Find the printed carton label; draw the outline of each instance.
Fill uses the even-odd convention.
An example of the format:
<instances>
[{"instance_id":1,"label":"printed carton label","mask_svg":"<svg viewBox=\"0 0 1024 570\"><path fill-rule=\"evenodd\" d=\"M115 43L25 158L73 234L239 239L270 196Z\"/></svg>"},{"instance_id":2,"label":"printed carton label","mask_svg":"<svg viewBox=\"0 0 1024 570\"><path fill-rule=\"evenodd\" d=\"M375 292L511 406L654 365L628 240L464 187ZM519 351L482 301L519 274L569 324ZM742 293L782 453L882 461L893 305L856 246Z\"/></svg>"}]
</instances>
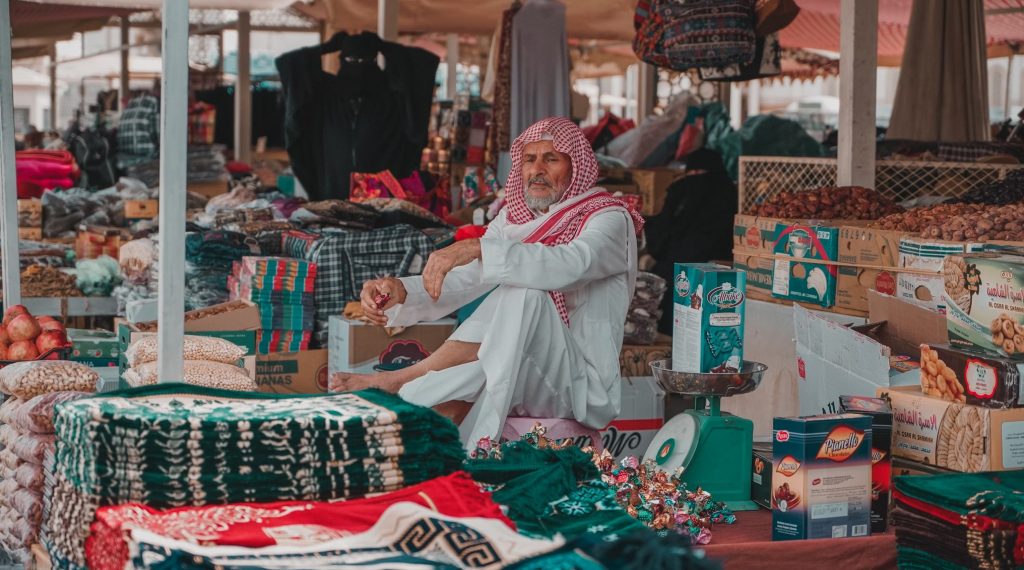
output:
<instances>
[{"instance_id":1,"label":"printed carton label","mask_svg":"<svg viewBox=\"0 0 1024 570\"><path fill-rule=\"evenodd\" d=\"M788 455L780 461L776 471L784 476L791 477L800 469L801 462L792 456Z\"/></svg>"},{"instance_id":2,"label":"printed carton label","mask_svg":"<svg viewBox=\"0 0 1024 570\"><path fill-rule=\"evenodd\" d=\"M982 361L974 359L970 359L967 364L965 374L965 381L967 385L967 391L972 395L979 398L988 399L992 398L998 387L998 373L996 369Z\"/></svg>"},{"instance_id":3,"label":"printed carton label","mask_svg":"<svg viewBox=\"0 0 1024 570\"><path fill-rule=\"evenodd\" d=\"M843 425L835 428L828 435L818 451L817 458L822 459L829 459L836 462L843 462L850 458L860 446L865 436L864 432L857 431L847 426Z\"/></svg>"},{"instance_id":4,"label":"printed carton label","mask_svg":"<svg viewBox=\"0 0 1024 570\"><path fill-rule=\"evenodd\" d=\"M892 397L893 425L892 452L897 455L920 462L935 464L940 425L949 404L944 401L922 397Z\"/></svg>"}]
</instances>

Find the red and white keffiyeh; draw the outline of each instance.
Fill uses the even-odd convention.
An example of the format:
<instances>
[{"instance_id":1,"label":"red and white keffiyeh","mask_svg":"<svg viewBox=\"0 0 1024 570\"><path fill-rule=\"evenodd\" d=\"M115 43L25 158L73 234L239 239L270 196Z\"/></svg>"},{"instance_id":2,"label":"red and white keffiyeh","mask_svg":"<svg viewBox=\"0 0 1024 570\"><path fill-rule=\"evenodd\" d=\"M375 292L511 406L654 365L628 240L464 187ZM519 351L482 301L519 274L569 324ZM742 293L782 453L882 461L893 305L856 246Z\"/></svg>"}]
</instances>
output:
<instances>
[{"instance_id":1,"label":"red and white keffiyeh","mask_svg":"<svg viewBox=\"0 0 1024 570\"><path fill-rule=\"evenodd\" d=\"M571 120L561 117L551 117L533 124L514 141L511 148L512 168L505 187L506 213L508 224L524 224L534 220L537 216L525 203L525 188L522 172L523 150L526 145L543 139L545 134L551 135L554 149L569 156L572 164L572 179L560 202L574 199L591 190L598 178L598 165L591 146L583 132ZM589 219L596 214L609 209L622 209L632 217L635 231L639 235L644 225L643 217L626 203L613 197L608 192L595 192L590 196L563 210L559 210L547 222L525 239L524 243L540 243L550 246L567 244L578 236ZM569 324L564 294L554 291L550 294L564 323Z\"/></svg>"}]
</instances>

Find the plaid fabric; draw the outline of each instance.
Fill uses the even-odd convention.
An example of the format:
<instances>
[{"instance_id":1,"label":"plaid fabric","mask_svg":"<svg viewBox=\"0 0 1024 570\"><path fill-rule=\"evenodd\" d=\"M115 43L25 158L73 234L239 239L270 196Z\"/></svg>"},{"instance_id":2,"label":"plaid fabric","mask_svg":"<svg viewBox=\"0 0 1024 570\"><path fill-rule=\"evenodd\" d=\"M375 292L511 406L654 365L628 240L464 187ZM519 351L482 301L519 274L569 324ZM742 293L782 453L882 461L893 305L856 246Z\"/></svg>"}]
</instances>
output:
<instances>
[{"instance_id":1,"label":"plaid fabric","mask_svg":"<svg viewBox=\"0 0 1024 570\"><path fill-rule=\"evenodd\" d=\"M143 157L157 156L159 147L159 127L160 105L158 99L150 95L143 95L129 101L121 115L117 134L118 152Z\"/></svg>"},{"instance_id":2,"label":"plaid fabric","mask_svg":"<svg viewBox=\"0 0 1024 570\"><path fill-rule=\"evenodd\" d=\"M414 258L420 256L424 261L435 249L434 242L423 233L408 225L398 225L366 232L345 232L324 238L310 245L305 251L305 258L317 265L315 294L316 302L316 323L319 343L324 342L330 316L341 315L347 302L357 300L365 282L386 275L398 277L410 275ZM303 242L309 244L302 237L286 237L285 251L301 251Z\"/></svg>"},{"instance_id":3,"label":"plaid fabric","mask_svg":"<svg viewBox=\"0 0 1024 570\"><path fill-rule=\"evenodd\" d=\"M188 144L212 144L214 141L214 134L216 122L216 108L206 103L198 102L189 109L189 119Z\"/></svg>"},{"instance_id":4,"label":"plaid fabric","mask_svg":"<svg viewBox=\"0 0 1024 570\"><path fill-rule=\"evenodd\" d=\"M938 143L938 156L940 160L954 162L973 162L986 157L1005 154L1019 159L1024 159L1024 147L1018 144L994 142L983 142L979 143Z\"/></svg>"}]
</instances>

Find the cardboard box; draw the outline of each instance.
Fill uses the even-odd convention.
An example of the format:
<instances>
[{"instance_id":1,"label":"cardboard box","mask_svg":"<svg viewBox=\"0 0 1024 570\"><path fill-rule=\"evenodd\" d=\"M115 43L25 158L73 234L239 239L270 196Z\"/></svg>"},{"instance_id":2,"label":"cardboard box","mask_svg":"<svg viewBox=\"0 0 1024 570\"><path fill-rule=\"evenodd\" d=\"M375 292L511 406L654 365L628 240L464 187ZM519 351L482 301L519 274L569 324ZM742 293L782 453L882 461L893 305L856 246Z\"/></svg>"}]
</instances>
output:
<instances>
[{"instance_id":1,"label":"cardboard box","mask_svg":"<svg viewBox=\"0 0 1024 570\"><path fill-rule=\"evenodd\" d=\"M887 295L896 295L898 274L895 270L899 267L899 245L904 232L891 231L844 225L839 230L838 262L845 264L852 264L856 267L839 266L835 306L843 309L866 312L868 308L867 293L871 289Z\"/></svg>"},{"instance_id":2,"label":"cardboard box","mask_svg":"<svg viewBox=\"0 0 1024 570\"><path fill-rule=\"evenodd\" d=\"M775 418L773 454L775 461L772 484L772 541L826 538L864 537L870 535L872 419L855 413L835 415L793 418Z\"/></svg>"},{"instance_id":3,"label":"cardboard box","mask_svg":"<svg viewBox=\"0 0 1024 570\"><path fill-rule=\"evenodd\" d=\"M261 392L284 394L325 394L328 390L328 349L321 349L287 353L275 353L256 356L256 371L255 380Z\"/></svg>"},{"instance_id":4,"label":"cardboard box","mask_svg":"<svg viewBox=\"0 0 1024 570\"><path fill-rule=\"evenodd\" d=\"M1024 362L995 355L962 350L946 345L927 345L922 345L922 360L921 383L922 391L927 395L951 401L998 409L1024 406L1024 389L1021 385L1024 380Z\"/></svg>"},{"instance_id":5,"label":"cardboard box","mask_svg":"<svg viewBox=\"0 0 1024 570\"><path fill-rule=\"evenodd\" d=\"M620 354L620 374L623 378L630 377L646 377L652 374L650 363L659 360L672 360L672 341L671 336L659 334L655 343L651 345L623 345Z\"/></svg>"},{"instance_id":6,"label":"cardboard box","mask_svg":"<svg viewBox=\"0 0 1024 570\"><path fill-rule=\"evenodd\" d=\"M871 458L872 482L871 517L871 533L884 533L888 525L892 485L891 449L892 439L892 411L887 401L876 398L868 398L860 396L842 396L841 401L842 413L850 413L866 415L872 418L872 435Z\"/></svg>"},{"instance_id":7,"label":"cardboard box","mask_svg":"<svg viewBox=\"0 0 1024 570\"><path fill-rule=\"evenodd\" d=\"M914 303L945 314L943 263L947 256L982 251L985 245L978 243L960 243L909 237L901 239L899 248L900 252L899 267L913 271L900 273L897 280L897 297L905 301Z\"/></svg>"},{"instance_id":8,"label":"cardboard box","mask_svg":"<svg viewBox=\"0 0 1024 570\"><path fill-rule=\"evenodd\" d=\"M722 372L738 372L743 362L744 310L746 297L745 276L744 271L707 263L697 264L676 263L673 286L674 310L673 352L672 370L701 373Z\"/></svg>"},{"instance_id":9,"label":"cardboard box","mask_svg":"<svg viewBox=\"0 0 1024 570\"><path fill-rule=\"evenodd\" d=\"M657 215L663 209L669 186L674 182L685 175L685 170L670 168L632 168L627 170L626 175L629 180L637 185L637 193L641 195L643 205L641 213L646 216Z\"/></svg>"},{"instance_id":10,"label":"cardboard box","mask_svg":"<svg viewBox=\"0 0 1024 570\"><path fill-rule=\"evenodd\" d=\"M124 203L124 212L125 218L129 220L148 219L153 219L158 216L159 208L159 200L126 200Z\"/></svg>"},{"instance_id":11,"label":"cardboard box","mask_svg":"<svg viewBox=\"0 0 1024 570\"><path fill-rule=\"evenodd\" d=\"M774 244L778 219L745 215L737 215L734 222L733 241L733 267L747 272L747 292L757 290L770 295L773 287L774 269Z\"/></svg>"},{"instance_id":12,"label":"cardboard box","mask_svg":"<svg viewBox=\"0 0 1024 570\"><path fill-rule=\"evenodd\" d=\"M777 298L814 304L827 308L835 304L836 290L837 266L821 262L833 261L837 260L839 231L836 227L778 223L776 229L776 235L773 251L775 255L772 294Z\"/></svg>"},{"instance_id":13,"label":"cardboard box","mask_svg":"<svg viewBox=\"0 0 1024 570\"><path fill-rule=\"evenodd\" d=\"M771 443L753 443L752 461L751 500L766 509L771 509L772 475L774 471L772 445Z\"/></svg>"},{"instance_id":14,"label":"cardboard box","mask_svg":"<svg viewBox=\"0 0 1024 570\"><path fill-rule=\"evenodd\" d=\"M426 358L443 344L455 329L456 323L455 319L444 319L407 328L398 335L388 336L384 328L334 315L329 321L329 375L339 372L372 373L380 368L402 367L416 363Z\"/></svg>"},{"instance_id":15,"label":"cardboard box","mask_svg":"<svg viewBox=\"0 0 1024 570\"><path fill-rule=\"evenodd\" d=\"M874 396L879 387L920 385L919 368L920 343L945 342L944 316L914 305L869 291L870 324L857 327L848 327L799 306L794 306L794 317L798 376L799 414L806 415L839 412L841 395Z\"/></svg>"},{"instance_id":16,"label":"cardboard box","mask_svg":"<svg viewBox=\"0 0 1024 570\"><path fill-rule=\"evenodd\" d=\"M17 199L18 224L19 228L23 229L34 228L42 228L43 209L40 199Z\"/></svg>"},{"instance_id":17,"label":"cardboard box","mask_svg":"<svg viewBox=\"0 0 1024 570\"><path fill-rule=\"evenodd\" d=\"M878 396L889 400L893 413L893 456L960 472L996 471L1024 468L1024 408L997 410L949 402L924 395L919 386L878 389Z\"/></svg>"},{"instance_id":18,"label":"cardboard box","mask_svg":"<svg viewBox=\"0 0 1024 570\"><path fill-rule=\"evenodd\" d=\"M19 239L23 240L36 241L41 241L43 238L42 228L19 228L18 233Z\"/></svg>"},{"instance_id":19,"label":"cardboard box","mask_svg":"<svg viewBox=\"0 0 1024 570\"><path fill-rule=\"evenodd\" d=\"M620 415L600 432L603 447L619 460L629 456L643 457L654 437L664 424L665 393L653 377L634 377L622 379L621 408Z\"/></svg>"},{"instance_id":20,"label":"cardboard box","mask_svg":"<svg viewBox=\"0 0 1024 570\"><path fill-rule=\"evenodd\" d=\"M1015 254L990 254L949 256L943 272L944 280L943 300L947 305L947 322L950 344L967 349L976 349L1007 355L1017 359L1024 358L1024 256Z\"/></svg>"},{"instance_id":21,"label":"cardboard box","mask_svg":"<svg viewBox=\"0 0 1024 570\"><path fill-rule=\"evenodd\" d=\"M118 228L91 226L80 226L75 243L75 253L78 260L99 258L103 254L118 260L120 247L122 243L131 239L125 230Z\"/></svg>"},{"instance_id":22,"label":"cardboard box","mask_svg":"<svg viewBox=\"0 0 1024 570\"><path fill-rule=\"evenodd\" d=\"M185 313L185 333L192 333L218 331L260 330L261 326L260 314L258 306L246 300L236 300ZM156 332L156 321L132 323L135 329L145 332Z\"/></svg>"},{"instance_id":23,"label":"cardboard box","mask_svg":"<svg viewBox=\"0 0 1024 570\"><path fill-rule=\"evenodd\" d=\"M892 463L893 477L932 475L954 473L951 471L934 466L917 462L898 457L894 457Z\"/></svg>"},{"instance_id":24,"label":"cardboard box","mask_svg":"<svg viewBox=\"0 0 1024 570\"><path fill-rule=\"evenodd\" d=\"M120 356L120 347L118 336L113 332L102 330L73 329L67 329L67 336L73 346L71 360L87 364L94 367L119 366Z\"/></svg>"}]
</instances>

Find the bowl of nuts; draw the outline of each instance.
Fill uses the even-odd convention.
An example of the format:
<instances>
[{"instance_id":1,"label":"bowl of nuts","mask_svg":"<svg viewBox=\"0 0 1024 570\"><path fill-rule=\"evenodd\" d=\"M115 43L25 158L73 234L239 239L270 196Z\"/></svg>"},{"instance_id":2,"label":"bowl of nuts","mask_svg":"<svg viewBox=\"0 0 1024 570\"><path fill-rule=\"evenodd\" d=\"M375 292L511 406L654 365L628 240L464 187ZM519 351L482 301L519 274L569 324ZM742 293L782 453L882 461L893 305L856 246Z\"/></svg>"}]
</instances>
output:
<instances>
[{"instance_id":1,"label":"bowl of nuts","mask_svg":"<svg viewBox=\"0 0 1024 570\"><path fill-rule=\"evenodd\" d=\"M696 373L675 371L671 369L671 359L653 361L650 365L656 379L666 392L676 394L714 396L732 396L750 392L757 388L762 379L767 368L764 364L748 361L744 361L739 372Z\"/></svg>"}]
</instances>

